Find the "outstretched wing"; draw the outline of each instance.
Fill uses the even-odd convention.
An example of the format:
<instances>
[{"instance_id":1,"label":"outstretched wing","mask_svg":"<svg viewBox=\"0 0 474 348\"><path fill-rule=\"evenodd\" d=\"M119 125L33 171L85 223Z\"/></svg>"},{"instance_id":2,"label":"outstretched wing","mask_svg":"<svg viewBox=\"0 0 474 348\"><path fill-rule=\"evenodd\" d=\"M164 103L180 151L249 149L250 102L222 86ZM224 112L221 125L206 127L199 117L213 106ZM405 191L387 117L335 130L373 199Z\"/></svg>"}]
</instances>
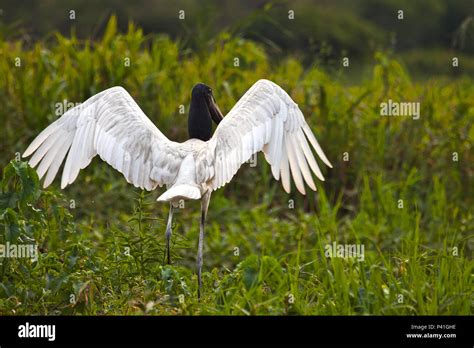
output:
<instances>
[{"instance_id":1,"label":"outstretched wing","mask_svg":"<svg viewBox=\"0 0 474 348\"><path fill-rule=\"evenodd\" d=\"M298 191L305 195L303 179L312 190L316 190L310 169L320 180L325 181L307 141L309 141L322 161L328 166L332 167L321 148L297 105L283 89L271 81L265 80L259 80L249 89L228 114L220 123L208 144L208 150L215 155L213 169L208 181L213 190L223 186L230 181L242 164L246 162L256 152L263 151L276 180L282 179L282 184L286 192L290 193L290 170Z\"/></svg>"},{"instance_id":2,"label":"outstretched wing","mask_svg":"<svg viewBox=\"0 0 474 348\"><path fill-rule=\"evenodd\" d=\"M40 133L23 154L23 158L34 154L28 163L33 167L39 164L37 171L40 178L47 174L43 187L49 186L55 177L63 160L67 156L62 175L61 189L75 181L80 170L86 167L97 153L105 161L124 175L127 181L135 186L151 190L160 185L171 183L176 176L180 166L183 156L179 143L172 142L163 135L147 117L126 90L121 87L113 87L93 96L80 105L67 111L57 120Z\"/></svg>"}]
</instances>

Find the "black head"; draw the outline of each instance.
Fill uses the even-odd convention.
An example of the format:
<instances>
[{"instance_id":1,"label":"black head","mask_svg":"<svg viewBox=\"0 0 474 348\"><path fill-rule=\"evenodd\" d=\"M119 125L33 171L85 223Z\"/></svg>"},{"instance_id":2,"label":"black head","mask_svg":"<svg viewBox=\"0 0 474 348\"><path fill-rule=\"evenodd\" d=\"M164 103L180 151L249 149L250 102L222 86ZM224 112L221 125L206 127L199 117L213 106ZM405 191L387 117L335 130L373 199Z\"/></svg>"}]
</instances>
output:
<instances>
[{"instance_id":1,"label":"black head","mask_svg":"<svg viewBox=\"0 0 474 348\"><path fill-rule=\"evenodd\" d=\"M222 113L216 103L211 88L205 84L199 83L193 87L192 96L188 120L188 131L190 138L196 138L205 141L210 140L212 133L212 120L218 125L223 118Z\"/></svg>"}]
</instances>

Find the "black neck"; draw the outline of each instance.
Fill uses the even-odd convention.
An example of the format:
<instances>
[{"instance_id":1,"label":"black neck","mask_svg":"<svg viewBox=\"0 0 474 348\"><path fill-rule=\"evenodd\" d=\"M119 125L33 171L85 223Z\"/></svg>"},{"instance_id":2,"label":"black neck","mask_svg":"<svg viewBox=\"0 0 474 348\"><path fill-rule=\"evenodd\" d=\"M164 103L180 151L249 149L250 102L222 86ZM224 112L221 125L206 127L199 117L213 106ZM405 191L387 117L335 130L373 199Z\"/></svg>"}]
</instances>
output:
<instances>
[{"instance_id":1,"label":"black neck","mask_svg":"<svg viewBox=\"0 0 474 348\"><path fill-rule=\"evenodd\" d=\"M192 98L189 112L188 121L188 133L190 138L194 138L206 141L210 139L212 134L212 123L210 114L208 106L206 101L204 97L198 96L193 95Z\"/></svg>"}]
</instances>

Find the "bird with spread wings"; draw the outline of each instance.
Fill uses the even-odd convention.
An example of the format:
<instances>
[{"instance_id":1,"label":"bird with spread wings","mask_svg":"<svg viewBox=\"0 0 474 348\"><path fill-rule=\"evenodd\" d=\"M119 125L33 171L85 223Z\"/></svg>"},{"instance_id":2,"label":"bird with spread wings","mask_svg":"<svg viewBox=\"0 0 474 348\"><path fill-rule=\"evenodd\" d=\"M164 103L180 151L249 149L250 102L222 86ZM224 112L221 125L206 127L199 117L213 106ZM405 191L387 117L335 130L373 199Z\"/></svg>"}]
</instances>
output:
<instances>
[{"instance_id":1,"label":"bird with spread wings","mask_svg":"<svg viewBox=\"0 0 474 348\"><path fill-rule=\"evenodd\" d=\"M211 193L229 182L241 167L253 154L262 151L275 179L281 181L285 191L290 193L292 177L298 192L305 194L305 183L311 190L316 190L313 174L324 182L323 175L317 163L311 147L326 166L332 167L307 123L299 107L281 87L268 80L259 80L246 92L224 118L215 101L211 88L201 83L193 87L188 122L189 140L182 143L171 141L154 125L123 87L112 87L91 97L81 104L69 110L40 133L25 151L23 157L32 156L28 163L36 168L40 178L44 177L44 188L51 184L65 159L61 182L61 189L75 181L81 169L85 168L96 155L123 174L127 181L137 187L151 191L166 184L167 190L156 200L171 202L166 232L168 262L170 262L170 242L173 210L180 199L201 199L201 217L197 261L198 283L198 298L201 292L201 281L204 227ZM212 136L212 120L218 124Z\"/></svg>"}]
</instances>

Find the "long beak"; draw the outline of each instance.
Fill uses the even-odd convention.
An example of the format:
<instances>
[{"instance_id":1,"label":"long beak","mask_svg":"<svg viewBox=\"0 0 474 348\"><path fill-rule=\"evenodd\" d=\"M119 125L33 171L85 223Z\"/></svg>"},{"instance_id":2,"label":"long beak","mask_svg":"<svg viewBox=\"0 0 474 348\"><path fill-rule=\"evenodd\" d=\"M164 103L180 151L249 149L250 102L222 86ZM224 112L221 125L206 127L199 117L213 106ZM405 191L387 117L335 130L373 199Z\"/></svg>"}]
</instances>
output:
<instances>
[{"instance_id":1,"label":"long beak","mask_svg":"<svg viewBox=\"0 0 474 348\"><path fill-rule=\"evenodd\" d=\"M213 120L217 125L222 121L223 117L223 115L215 101L213 96L211 95L208 100L208 104L211 117Z\"/></svg>"}]
</instances>

